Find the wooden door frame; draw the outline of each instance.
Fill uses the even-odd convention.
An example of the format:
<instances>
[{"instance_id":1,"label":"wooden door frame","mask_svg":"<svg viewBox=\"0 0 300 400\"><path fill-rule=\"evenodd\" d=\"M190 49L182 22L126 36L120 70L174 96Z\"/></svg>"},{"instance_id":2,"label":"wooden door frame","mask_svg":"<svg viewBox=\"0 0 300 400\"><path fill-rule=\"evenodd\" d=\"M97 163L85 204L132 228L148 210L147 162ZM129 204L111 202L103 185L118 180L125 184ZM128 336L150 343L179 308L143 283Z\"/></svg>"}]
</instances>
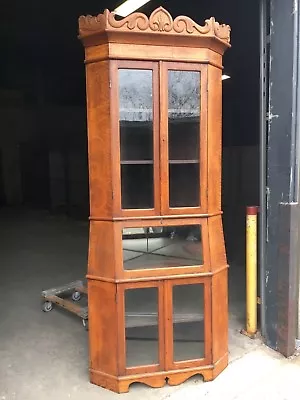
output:
<instances>
[{"instance_id":1,"label":"wooden door frame","mask_svg":"<svg viewBox=\"0 0 300 400\"><path fill-rule=\"evenodd\" d=\"M119 106L118 69L131 69L152 70L153 88L152 97L153 95L153 177L154 199L154 209L143 209L142 214L146 216L154 216L160 214L160 189L159 144L159 97L158 62L152 61L139 61L117 60L110 60L110 67L111 107L111 126L112 136L111 134L112 146L113 194L113 212L116 217L132 217L141 215L141 209L122 209L121 202L121 175L120 144Z\"/></svg>"}]
</instances>

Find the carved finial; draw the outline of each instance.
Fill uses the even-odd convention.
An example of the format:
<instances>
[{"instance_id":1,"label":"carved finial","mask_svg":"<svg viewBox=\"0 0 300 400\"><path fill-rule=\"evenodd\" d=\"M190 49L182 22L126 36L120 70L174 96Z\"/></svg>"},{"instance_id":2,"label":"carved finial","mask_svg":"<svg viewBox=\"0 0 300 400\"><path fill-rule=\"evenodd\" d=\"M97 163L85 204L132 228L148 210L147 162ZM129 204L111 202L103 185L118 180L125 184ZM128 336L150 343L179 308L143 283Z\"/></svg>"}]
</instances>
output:
<instances>
[{"instance_id":1,"label":"carved finial","mask_svg":"<svg viewBox=\"0 0 300 400\"><path fill-rule=\"evenodd\" d=\"M144 13L134 13L120 20L116 19L115 14L107 10L95 17L89 16L81 16L79 19L79 31L81 38L96 33L100 33L104 31L111 31L118 30L124 32L129 31L151 33L167 33L173 35L177 34L200 37L206 36L215 37L229 44L230 40L230 26L223 24L219 24L213 17L205 21L205 26L200 26L189 17L183 16L179 16L173 19L169 12L162 7L160 7L153 11L149 18Z\"/></svg>"},{"instance_id":2,"label":"carved finial","mask_svg":"<svg viewBox=\"0 0 300 400\"><path fill-rule=\"evenodd\" d=\"M151 15L149 19L149 24L150 28L154 31L165 32L170 32L172 29L173 25L173 21L172 17L169 12L162 7L160 7L154 11Z\"/></svg>"}]
</instances>

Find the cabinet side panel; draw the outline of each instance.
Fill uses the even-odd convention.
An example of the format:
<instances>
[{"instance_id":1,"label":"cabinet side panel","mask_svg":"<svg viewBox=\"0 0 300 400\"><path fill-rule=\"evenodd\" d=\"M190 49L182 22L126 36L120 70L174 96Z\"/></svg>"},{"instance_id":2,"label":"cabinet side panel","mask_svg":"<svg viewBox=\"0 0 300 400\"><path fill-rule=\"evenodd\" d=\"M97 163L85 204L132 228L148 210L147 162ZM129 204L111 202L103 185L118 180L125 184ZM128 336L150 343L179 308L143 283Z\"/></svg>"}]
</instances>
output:
<instances>
[{"instance_id":1,"label":"cabinet side panel","mask_svg":"<svg viewBox=\"0 0 300 400\"><path fill-rule=\"evenodd\" d=\"M210 254L211 270L217 270L222 267L226 266L227 262L225 246L224 239L222 219L221 214L219 216L208 218L208 226L209 246Z\"/></svg>"},{"instance_id":2,"label":"cabinet side panel","mask_svg":"<svg viewBox=\"0 0 300 400\"><path fill-rule=\"evenodd\" d=\"M118 356L117 351L118 345L117 341L118 337L117 311L116 298L116 285L111 283L99 281L93 281L89 280L88 285L89 311L89 337L90 359L90 369L94 371L100 371L110 375L116 376L118 372Z\"/></svg>"},{"instance_id":3,"label":"cabinet side panel","mask_svg":"<svg viewBox=\"0 0 300 400\"><path fill-rule=\"evenodd\" d=\"M213 66L208 65L208 70L208 208L209 212L216 212L221 210L221 159L222 121L222 70Z\"/></svg>"},{"instance_id":4,"label":"cabinet side panel","mask_svg":"<svg viewBox=\"0 0 300 400\"><path fill-rule=\"evenodd\" d=\"M115 246L114 223L110 222L95 221L91 221L90 224L89 250L88 263L88 275L96 277L113 278L115 277Z\"/></svg>"},{"instance_id":5,"label":"cabinet side panel","mask_svg":"<svg viewBox=\"0 0 300 400\"><path fill-rule=\"evenodd\" d=\"M87 106L88 132L89 170L90 198L90 212L92 217L110 217L112 214L112 183L111 160L110 104L109 73L109 63L105 61L95 63L86 65Z\"/></svg>"},{"instance_id":6,"label":"cabinet side panel","mask_svg":"<svg viewBox=\"0 0 300 400\"><path fill-rule=\"evenodd\" d=\"M223 357L228 353L228 269L225 269L213 276L212 281L212 329L213 363L215 363Z\"/></svg>"}]
</instances>

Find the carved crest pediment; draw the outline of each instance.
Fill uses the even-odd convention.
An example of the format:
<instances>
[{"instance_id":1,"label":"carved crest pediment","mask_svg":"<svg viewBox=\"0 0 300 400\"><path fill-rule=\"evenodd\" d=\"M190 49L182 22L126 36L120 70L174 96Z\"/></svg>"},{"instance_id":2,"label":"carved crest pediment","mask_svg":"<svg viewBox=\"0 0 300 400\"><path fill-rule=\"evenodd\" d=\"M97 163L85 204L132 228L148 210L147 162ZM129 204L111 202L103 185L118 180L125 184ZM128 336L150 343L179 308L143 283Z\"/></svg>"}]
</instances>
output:
<instances>
[{"instance_id":1,"label":"carved crest pediment","mask_svg":"<svg viewBox=\"0 0 300 400\"><path fill-rule=\"evenodd\" d=\"M206 36L215 37L229 44L230 40L230 25L220 24L212 17L206 20L204 26L201 26L187 16L179 16L173 19L170 13L162 7L158 7L148 18L145 14L137 12L130 15L122 19L117 19L116 14L107 10L97 16L81 16L79 19L79 32L81 37L88 36L95 33L105 31L130 31L144 33L160 33L201 37Z\"/></svg>"}]
</instances>

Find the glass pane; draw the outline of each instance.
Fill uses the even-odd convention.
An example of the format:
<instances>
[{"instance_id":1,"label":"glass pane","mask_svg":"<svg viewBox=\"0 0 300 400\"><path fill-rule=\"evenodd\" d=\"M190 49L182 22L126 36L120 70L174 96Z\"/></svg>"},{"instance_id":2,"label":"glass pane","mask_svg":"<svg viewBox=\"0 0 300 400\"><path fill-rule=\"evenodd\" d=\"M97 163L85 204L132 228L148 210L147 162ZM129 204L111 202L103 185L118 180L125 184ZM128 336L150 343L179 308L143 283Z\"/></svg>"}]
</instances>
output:
<instances>
[{"instance_id":1,"label":"glass pane","mask_svg":"<svg viewBox=\"0 0 300 400\"><path fill-rule=\"evenodd\" d=\"M130 228L123 229L123 264L125 270L136 270L143 269L203 265L203 257L201 231L201 225L188 225L184 226L152 227Z\"/></svg>"},{"instance_id":2,"label":"glass pane","mask_svg":"<svg viewBox=\"0 0 300 400\"><path fill-rule=\"evenodd\" d=\"M200 205L200 156L200 71L168 71L168 115L169 175L170 183L169 187L170 207L192 207Z\"/></svg>"},{"instance_id":3,"label":"glass pane","mask_svg":"<svg viewBox=\"0 0 300 400\"><path fill-rule=\"evenodd\" d=\"M122 209L147 208L154 208L153 175L153 110L152 87L152 70L128 69L119 69L119 112L120 134L121 168Z\"/></svg>"},{"instance_id":4,"label":"glass pane","mask_svg":"<svg viewBox=\"0 0 300 400\"><path fill-rule=\"evenodd\" d=\"M177 285L173 287L173 352L174 362L204 358L205 353L204 344L204 284L192 284L190 285Z\"/></svg>"},{"instance_id":5,"label":"glass pane","mask_svg":"<svg viewBox=\"0 0 300 400\"><path fill-rule=\"evenodd\" d=\"M195 164L175 164L169 166L169 185L170 207L176 207L199 206L200 201L199 200L200 191L199 188L200 183L199 178L199 163Z\"/></svg>"},{"instance_id":6,"label":"glass pane","mask_svg":"<svg viewBox=\"0 0 300 400\"><path fill-rule=\"evenodd\" d=\"M132 367L142 365L150 365L159 363L158 328L158 288L154 287L148 288L129 289L125 291L125 304L126 326L126 363L127 367Z\"/></svg>"},{"instance_id":7,"label":"glass pane","mask_svg":"<svg viewBox=\"0 0 300 400\"><path fill-rule=\"evenodd\" d=\"M150 165L121 165L121 177L122 207L124 209L144 209L153 208L154 203L153 186L153 167Z\"/></svg>"}]
</instances>

